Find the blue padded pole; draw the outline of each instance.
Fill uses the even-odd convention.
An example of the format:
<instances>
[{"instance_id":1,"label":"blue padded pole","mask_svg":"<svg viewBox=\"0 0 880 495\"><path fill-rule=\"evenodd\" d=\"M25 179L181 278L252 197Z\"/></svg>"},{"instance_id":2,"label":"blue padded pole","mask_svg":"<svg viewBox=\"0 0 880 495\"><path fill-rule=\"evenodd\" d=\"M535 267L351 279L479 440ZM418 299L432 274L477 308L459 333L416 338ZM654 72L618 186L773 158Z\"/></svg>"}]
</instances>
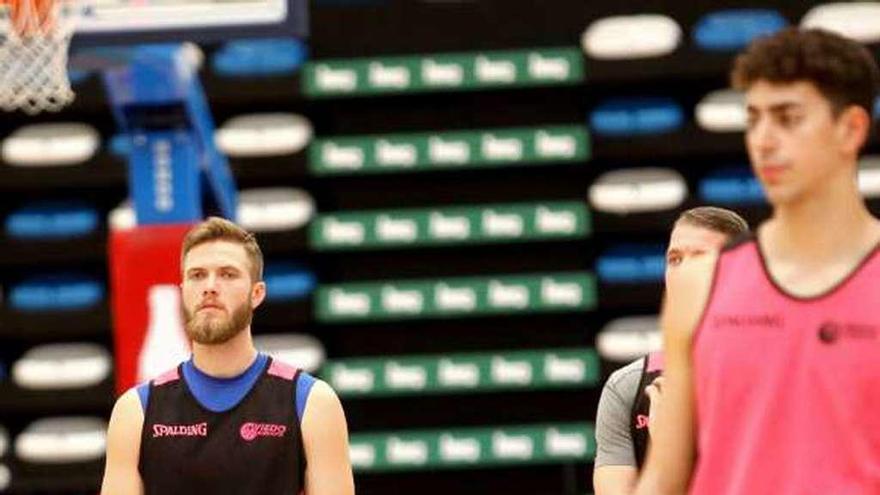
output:
<instances>
[{"instance_id":1,"label":"blue padded pole","mask_svg":"<svg viewBox=\"0 0 880 495\"><path fill-rule=\"evenodd\" d=\"M203 202L206 198L215 201L221 215L234 220L237 206L237 190L227 161L214 144L214 125L203 89L198 79L195 65L187 56L185 48L179 44L158 44L121 49L116 55L127 60L126 64L105 69L103 73L105 85L118 124L131 140L131 151L129 155L129 185L138 224L166 224L198 221L204 216Z\"/></svg>"}]
</instances>

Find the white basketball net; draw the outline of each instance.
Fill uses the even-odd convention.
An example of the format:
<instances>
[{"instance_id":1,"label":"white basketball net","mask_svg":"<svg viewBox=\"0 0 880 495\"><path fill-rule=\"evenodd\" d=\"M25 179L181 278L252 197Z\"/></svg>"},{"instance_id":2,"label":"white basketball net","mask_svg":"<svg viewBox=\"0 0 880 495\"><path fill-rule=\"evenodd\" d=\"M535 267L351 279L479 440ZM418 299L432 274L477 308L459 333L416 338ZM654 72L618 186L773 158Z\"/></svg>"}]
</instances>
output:
<instances>
[{"instance_id":1,"label":"white basketball net","mask_svg":"<svg viewBox=\"0 0 880 495\"><path fill-rule=\"evenodd\" d=\"M29 114L36 114L45 111L58 111L75 99L68 77L68 50L81 7L78 0L54 0L48 14L41 16L35 4L47 0L23 0L14 19L8 4L0 17L0 108L9 111L20 109Z\"/></svg>"}]
</instances>

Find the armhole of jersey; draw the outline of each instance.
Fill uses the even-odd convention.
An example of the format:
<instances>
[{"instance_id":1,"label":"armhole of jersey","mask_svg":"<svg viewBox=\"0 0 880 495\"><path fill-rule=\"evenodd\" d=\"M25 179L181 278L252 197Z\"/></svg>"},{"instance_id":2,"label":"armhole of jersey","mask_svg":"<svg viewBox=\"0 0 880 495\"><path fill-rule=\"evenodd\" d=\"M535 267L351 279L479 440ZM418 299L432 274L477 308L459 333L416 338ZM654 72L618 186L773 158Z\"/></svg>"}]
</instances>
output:
<instances>
[{"instance_id":1,"label":"armhole of jersey","mask_svg":"<svg viewBox=\"0 0 880 495\"><path fill-rule=\"evenodd\" d=\"M305 371L301 371L297 380L295 395L295 406L298 420L301 424L309 395L312 387L317 379Z\"/></svg>"},{"instance_id":2,"label":"armhole of jersey","mask_svg":"<svg viewBox=\"0 0 880 495\"><path fill-rule=\"evenodd\" d=\"M662 351L656 351L649 354L645 357L645 372L650 373L657 371L662 371L664 364L664 356Z\"/></svg>"},{"instance_id":3,"label":"armhole of jersey","mask_svg":"<svg viewBox=\"0 0 880 495\"><path fill-rule=\"evenodd\" d=\"M642 365L636 384L635 392L631 399L631 404L627 421L627 429L629 433L629 441L632 449L633 459L636 468L640 470L643 466L644 456L640 451L637 440L638 433L635 427L637 418L639 404L641 397L644 393L644 386L645 378L648 372L648 367L650 355L647 355L639 359Z\"/></svg>"},{"instance_id":4,"label":"armhole of jersey","mask_svg":"<svg viewBox=\"0 0 880 495\"><path fill-rule=\"evenodd\" d=\"M136 390L139 397L143 412L146 413L149 398L150 386L150 382L148 381L141 384L136 387Z\"/></svg>"},{"instance_id":5,"label":"armhole of jersey","mask_svg":"<svg viewBox=\"0 0 880 495\"><path fill-rule=\"evenodd\" d=\"M629 421L628 427L630 428L631 435L630 439L634 447L634 437L632 433L634 421L637 414L637 409L640 396L645 392L642 389L642 383L647 372L648 367L649 355L647 355L639 359L642 363L642 367L639 373L635 393L631 399L631 403Z\"/></svg>"}]
</instances>

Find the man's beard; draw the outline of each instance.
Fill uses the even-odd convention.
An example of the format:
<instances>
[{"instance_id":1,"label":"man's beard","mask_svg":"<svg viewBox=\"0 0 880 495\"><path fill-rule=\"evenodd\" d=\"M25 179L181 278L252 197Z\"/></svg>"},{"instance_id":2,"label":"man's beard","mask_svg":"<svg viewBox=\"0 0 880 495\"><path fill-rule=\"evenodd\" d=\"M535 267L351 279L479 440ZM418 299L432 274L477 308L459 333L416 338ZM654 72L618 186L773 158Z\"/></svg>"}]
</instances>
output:
<instances>
[{"instance_id":1,"label":"man's beard","mask_svg":"<svg viewBox=\"0 0 880 495\"><path fill-rule=\"evenodd\" d=\"M232 311L231 316L225 319L217 317L207 318L194 314L184 307L185 331L189 339L196 343L206 345L218 345L229 341L251 324L253 313L253 309L249 299Z\"/></svg>"}]
</instances>

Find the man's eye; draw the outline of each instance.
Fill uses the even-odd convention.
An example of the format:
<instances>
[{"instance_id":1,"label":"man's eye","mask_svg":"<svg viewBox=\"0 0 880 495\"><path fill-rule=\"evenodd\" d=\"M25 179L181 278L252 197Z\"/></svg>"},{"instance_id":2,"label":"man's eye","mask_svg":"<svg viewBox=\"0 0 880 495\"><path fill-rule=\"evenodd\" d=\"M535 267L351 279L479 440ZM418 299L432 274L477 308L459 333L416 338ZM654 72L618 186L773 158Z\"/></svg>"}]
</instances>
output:
<instances>
[{"instance_id":1,"label":"man's eye","mask_svg":"<svg viewBox=\"0 0 880 495\"><path fill-rule=\"evenodd\" d=\"M677 256L672 256L668 257L667 262L670 266L676 266L680 264L682 260L682 258L683 257L675 255Z\"/></svg>"},{"instance_id":2,"label":"man's eye","mask_svg":"<svg viewBox=\"0 0 880 495\"><path fill-rule=\"evenodd\" d=\"M753 129L756 125L758 120L757 117L753 116L749 116L747 119L746 125L748 129Z\"/></svg>"},{"instance_id":3,"label":"man's eye","mask_svg":"<svg viewBox=\"0 0 880 495\"><path fill-rule=\"evenodd\" d=\"M800 117L796 115L786 114L782 114L779 119L779 123L784 127L790 127L796 124L800 121Z\"/></svg>"}]
</instances>

